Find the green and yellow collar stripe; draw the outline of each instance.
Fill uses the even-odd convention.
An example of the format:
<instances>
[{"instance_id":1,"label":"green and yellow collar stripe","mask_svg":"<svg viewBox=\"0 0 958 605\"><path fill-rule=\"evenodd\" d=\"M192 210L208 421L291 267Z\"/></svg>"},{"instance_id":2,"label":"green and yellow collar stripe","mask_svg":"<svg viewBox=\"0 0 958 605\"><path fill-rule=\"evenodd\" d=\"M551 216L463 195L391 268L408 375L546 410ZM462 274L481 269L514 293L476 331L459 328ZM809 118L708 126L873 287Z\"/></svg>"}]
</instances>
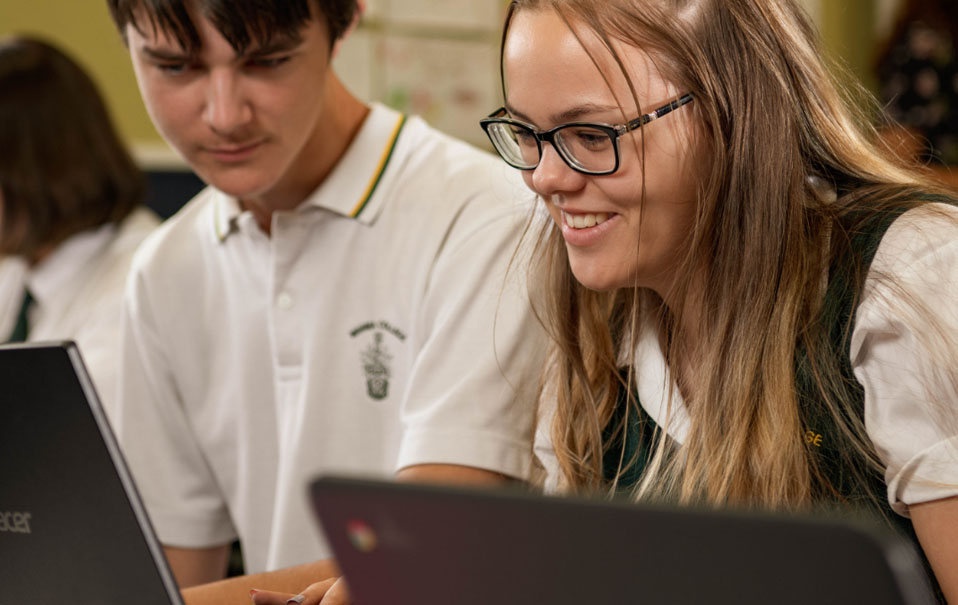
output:
<instances>
[{"instance_id":1,"label":"green and yellow collar stripe","mask_svg":"<svg viewBox=\"0 0 958 605\"><path fill-rule=\"evenodd\" d=\"M217 198L213 200L213 218L214 230L217 241L221 243L225 241L230 235L238 231L238 226L236 221L238 212L238 208L223 208L229 203L223 194L217 194ZM238 207L239 203L238 200L233 202ZM225 216L224 213L229 213L229 216Z\"/></svg>"},{"instance_id":2,"label":"green and yellow collar stripe","mask_svg":"<svg viewBox=\"0 0 958 605\"><path fill-rule=\"evenodd\" d=\"M378 185L393 154L401 131L406 121L406 115L401 113L388 142L381 157L379 164L363 195L349 215L353 218L357 218L362 212L373 195Z\"/></svg>"}]
</instances>

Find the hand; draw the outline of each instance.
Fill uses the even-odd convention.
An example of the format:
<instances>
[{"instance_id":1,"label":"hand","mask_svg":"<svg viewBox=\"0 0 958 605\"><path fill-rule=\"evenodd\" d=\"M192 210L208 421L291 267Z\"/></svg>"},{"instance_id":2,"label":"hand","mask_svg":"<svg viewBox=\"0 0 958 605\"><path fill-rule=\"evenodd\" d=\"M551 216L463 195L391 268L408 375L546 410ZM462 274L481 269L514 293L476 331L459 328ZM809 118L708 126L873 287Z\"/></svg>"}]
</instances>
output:
<instances>
[{"instance_id":1,"label":"hand","mask_svg":"<svg viewBox=\"0 0 958 605\"><path fill-rule=\"evenodd\" d=\"M349 605L351 600L347 586L343 577L334 577L312 584L298 595L294 595L267 591L251 591L251 598L254 605L285 605L289 604L310 605Z\"/></svg>"}]
</instances>

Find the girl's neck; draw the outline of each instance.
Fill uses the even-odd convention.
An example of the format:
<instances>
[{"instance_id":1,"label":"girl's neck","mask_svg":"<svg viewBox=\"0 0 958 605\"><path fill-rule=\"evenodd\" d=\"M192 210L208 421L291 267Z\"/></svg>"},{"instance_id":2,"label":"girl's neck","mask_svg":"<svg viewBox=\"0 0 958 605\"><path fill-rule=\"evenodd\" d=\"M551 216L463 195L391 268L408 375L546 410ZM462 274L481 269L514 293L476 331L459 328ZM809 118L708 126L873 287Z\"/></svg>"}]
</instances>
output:
<instances>
[{"instance_id":1,"label":"girl's neck","mask_svg":"<svg viewBox=\"0 0 958 605\"><path fill-rule=\"evenodd\" d=\"M700 386L700 376L702 358L708 341L706 304L703 287L690 287L681 304L677 307L665 302L666 311L661 318L659 334L661 349L666 356L676 385L684 400L689 403L693 398L696 387Z\"/></svg>"}]
</instances>

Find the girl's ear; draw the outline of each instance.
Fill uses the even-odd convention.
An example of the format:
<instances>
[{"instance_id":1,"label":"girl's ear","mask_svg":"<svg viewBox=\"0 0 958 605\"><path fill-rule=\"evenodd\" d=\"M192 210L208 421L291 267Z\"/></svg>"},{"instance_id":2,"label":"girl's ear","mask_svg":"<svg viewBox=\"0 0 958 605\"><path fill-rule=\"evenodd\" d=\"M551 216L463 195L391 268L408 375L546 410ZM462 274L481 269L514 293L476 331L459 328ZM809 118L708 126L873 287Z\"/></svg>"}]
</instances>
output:
<instances>
[{"instance_id":1,"label":"girl's ear","mask_svg":"<svg viewBox=\"0 0 958 605\"><path fill-rule=\"evenodd\" d=\"M834 186L823 178L817 175L808 175L806 178L806 185L814 197L823 204L829 204L834 203L837 199L837 192Z\"/></svg>"},{"instance_id":2,"label":"girl's ear","mask_svg":"<svg viewBox=\"0 0 958 605\"><path fill-rule=\"evenodd\" d=\"M336 58L343 42L355 29L366 9L366 0L357 0L357 9L350 24L339 38L335 42L333 46L330 59Z\"/></svg>"}]
</instances>

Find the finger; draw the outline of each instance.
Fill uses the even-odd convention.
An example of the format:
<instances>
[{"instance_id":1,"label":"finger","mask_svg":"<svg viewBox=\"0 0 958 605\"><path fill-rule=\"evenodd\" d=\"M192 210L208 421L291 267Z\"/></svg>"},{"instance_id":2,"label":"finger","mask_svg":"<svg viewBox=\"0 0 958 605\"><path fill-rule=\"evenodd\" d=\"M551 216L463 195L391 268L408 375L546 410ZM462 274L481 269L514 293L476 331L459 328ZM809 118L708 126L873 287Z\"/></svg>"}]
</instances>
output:
<instances>
[{"instance_id":1,"label":"finger","mask_svg":"<svg viewBox=\"0 0 958 605\"><path fill-rule=\"evenodd\" d=\"M335 582L328 590L319 605L348 605L351 601L351 597L344 577L339 577Z\"/></svg>"},{"instance_id":2,"label":"finger","mask_svg":"<svg viewBox=\"0 0 958 605\"><path fill-rule=\"evenodd\" d=\"M288 599L285 603L292 605L319 605L323 600L330 588L336 584L338 578L333 577L311 585L299 594Z\"/></svg>"},{"instance_id":3,"label":"finger","mask_svg":"<svg viewBox=\"0 0 958 605\"><path fill-rule=\"evenodd\" d=\"M285 605L293 595L286 593L281 593L269 591L257 590L250 591L251 600L254 605Z\"/></svg>"}]
</instances>

